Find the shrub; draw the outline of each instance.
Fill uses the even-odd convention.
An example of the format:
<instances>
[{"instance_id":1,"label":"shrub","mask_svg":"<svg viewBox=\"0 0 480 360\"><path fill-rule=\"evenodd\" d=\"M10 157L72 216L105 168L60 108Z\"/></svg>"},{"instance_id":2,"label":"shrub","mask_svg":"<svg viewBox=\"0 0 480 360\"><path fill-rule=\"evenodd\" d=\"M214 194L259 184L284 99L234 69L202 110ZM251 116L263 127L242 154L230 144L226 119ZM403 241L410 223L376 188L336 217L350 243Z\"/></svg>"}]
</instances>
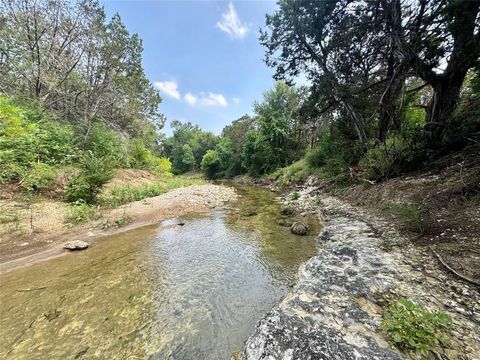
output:
<instances>
[{"instance_id":1,"label":"shrub","mask_svg":"<svg viewBox=\"0 0 480 360\"><path fill-rule=\"evenodd\" d=\"M359 163L360 169L365 173L367 177L373 180L384 180L400 174L404 171L411 167L414 163L418 161L420 153L400 136L395 135L389 137L384 144L372 144L364 156Z\"/></svg>"},{"instance_id":2,"label":"shrub","mask_svg":"<svg viewBox=\"0 0 480 360\"><path fill-rule=\"evenodd\" d=\"M0 181L18 180L23 172L30 164L36 160L35 149L35 134L37 127L33 124L28 123L25 116L25 112L21 108L11 105L9 101L4 97L0 97Z\"/></svg>"},{"instance_id":3,"label":"shrub","mask_svg":"<svg viewBox=\"0 0 480 360\"><path fill-rule=\"evenodd\" d=\"M93 204L102 186L112 178L114 174L113 169L113 161L109 158L98 158L89 152L82 158L81 169L80 173L75 176L67 185L65 189L65 196L67 201L72 202L76 202L80 201L89 204Z\"/></svg>"},{"instance_id":4,"label":"shrub","mask_svg":"<svg viewBox=\"0 0 480 360\"><path fill-rule=\"evenodd\" d=\"M51 189L55 183L56 173L56 169L51 166L47 164L38 163L34 163L31 169L27 171L24 177L23 177L21 185L25 190L36 193Z\"/></svg>"},{"instance_id":5,"label":"shrub","mask_svg":"<svg viewBox=\"0 0 480 360\"><path fill-rule=\"evenodd\" d=\"M204 156L201 163L201 167L202 171L206 174L208 178L213 179L217 178L219 175L222 169L221 168L221 163L220 158L217 151L213 150L208 150Z\"/></svg>"},{"instance_id":6,"label":"shrub","mask_svg":"<svg viewBox=\"0 0 480 360\"><path fill-rule=\"evenodd\" d=\"M291 194L291 199L294 200L296 200L300 198L300 196L299 192L295 191Z\"/></svg>"},{"instance_id":7,"label":"shrub","mask_svg":"<svg viewBox=\"0 0 480 360\"><path fill-rule=\"evenodd\" d=\"M143 200L143 199L160 195L171 189L203 182L201 179L191 179L180 177L166 177L157 183L134 187L130 185L123 185L112 188L108 193L101 196L99 200L100 203L111 207L115 207L135 201Z\"/></svg>"},{"instance_id":8,"label":"shrub","mask_svg":"<svg viewBox=\"0 0 480 360\"><path fill-rule=\"evenodd\" d=\"M418 305L406 299L401 299L393 304L390 308L381 325L381 330L387 333L390 338L400 349L417 351L423 354L427 353L429 349L446 340L445 333L452 325L452 320L450 316L443 312L429 312Z\"/></svg>"},{"instance_id":9,"label":"shrub","mask_svg":"<svg viewBox=\"0 0 480 360\"><path fill-rule=\"evenodd\" d=\"M121 151L121 140L116 132L110 129L104 123L96 122L91 125L91 128L86 137L82 136L82 148L85 152L89 152L98 158L110 158L110 161L114 160L116 163L120 160L122 152Z\"/></svg>"},{"instance_id":10,"label":"shrub","mask_svg":"<svg viewBox=\"0 0 480 360\"><path fill-rule=\"evenodd\" d=\"M30 171L37 171L34 164L41 162L44 170L44 165L63 165L72 163L78 150L75 145L75 136L72 128L67 125L62 124L43 118L38 119L39 115L25 110L10 103L8 99L0 97L0 181L20 180ZM37 123L33 121L43 120Z\"/></svg>"},{"instance_id":11,"label":"shrub","mask_svg":"<svg viewBox=\"0 0 480 360\"><path fill-rule=\"evenodd\" d=\"M68 165L76 162L79 154L79 150L76 145L76 139L74 131L72 127L67 125L51 121L44 121L38 124L38 129L36 132L36 146L35 151L38 161L54 166L62 165Z\"/></svg>"}]
</instances>

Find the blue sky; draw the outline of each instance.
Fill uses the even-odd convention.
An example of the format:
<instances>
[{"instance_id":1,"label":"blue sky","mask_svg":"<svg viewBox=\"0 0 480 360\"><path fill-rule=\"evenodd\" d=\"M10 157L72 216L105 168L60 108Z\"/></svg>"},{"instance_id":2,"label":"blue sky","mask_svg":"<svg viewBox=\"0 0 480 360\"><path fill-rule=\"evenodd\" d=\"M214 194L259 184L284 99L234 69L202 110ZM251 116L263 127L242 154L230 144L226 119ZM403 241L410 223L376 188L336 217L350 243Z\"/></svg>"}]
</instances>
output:
<instances>
[{"instance_id":1,"label":"blue sky","mask_svg":"<svg viewBox=\"0 0 480 360\"><path fill-rule=\"evenodd\" d=\"M108 17L118 12L131 33L138 33L144 44L143 63L147 76L161 93L163 100L160 109L167 117L167 123L163 131L168 135L172 135L168 123L173 120L189 121L217 134L225 125L247 113L252 113L251 106L253 101L261 98L263 92L273 86L272 71L263 63L264 49L258 42L258 29L265 25L265 13L272 13L276 6L274 1L108 1L103 1Z\"/></svg>"}]
</instances>

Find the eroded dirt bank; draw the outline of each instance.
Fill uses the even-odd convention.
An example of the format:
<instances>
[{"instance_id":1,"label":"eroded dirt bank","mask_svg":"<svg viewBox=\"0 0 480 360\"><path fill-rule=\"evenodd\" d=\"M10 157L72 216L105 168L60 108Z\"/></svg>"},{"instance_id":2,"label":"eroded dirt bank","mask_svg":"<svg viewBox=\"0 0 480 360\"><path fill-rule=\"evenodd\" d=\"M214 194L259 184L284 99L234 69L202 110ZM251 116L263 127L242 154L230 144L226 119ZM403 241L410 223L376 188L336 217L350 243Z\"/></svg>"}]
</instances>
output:
<instances>
[{"instance_id":1,"label":"eroded dirt bank","mask_svg":"<svg viewBox=\"0 0 480 360\"><path fill-rule=\"evenodd\" d=\"M57 214L53 208L50 216L49 223L56 222L56 226L49 227L47 231L38 233L26 239L15 237L9 237L0 242L0 272L45 257L56 255L64 251L61 245L68 240L82 239L87 242L96 238L121 232L142 226L159 222L166 219L173 218L192 212L199 212L208 210L221 205L237 197L233 188L211 184L195 185L173 190L158 196L130 203L115 209L105 211L101 219L69 229L64 226L61 217L61 213ZM115 220L120 218L128 219L123 227L113 226L105 229L104 223L115 224Z\"/></svg>"},{"instance_id":2,"label":"eroded dirt bank","mask_svg":"<svg viewBox=\"0 0 480 360\"><path fill-rule=\"evenodd\" d=\"M317 187L305 187L298 191L300 198L296 201L290 201L298 212L310 211L318 214L326 224L318 238L318 254L301 267L297 284L281 303L264 316L247 342L242 355L242 359L391 359L416 358L413 354L401 353L389 343L379 328L384 314L389 304L401 298L407 298L431 311L436 310L444 311L451 315L454 326L449 334L449 341L434 348L426 357L433 359L478 359L480 352L480 297L478 287L452 277L441 266L425 249L415 247L403 236L398 233L391 223L374 216L370 212L353 207L335 198L324 195Z\"/></svg>"}]
</instances>

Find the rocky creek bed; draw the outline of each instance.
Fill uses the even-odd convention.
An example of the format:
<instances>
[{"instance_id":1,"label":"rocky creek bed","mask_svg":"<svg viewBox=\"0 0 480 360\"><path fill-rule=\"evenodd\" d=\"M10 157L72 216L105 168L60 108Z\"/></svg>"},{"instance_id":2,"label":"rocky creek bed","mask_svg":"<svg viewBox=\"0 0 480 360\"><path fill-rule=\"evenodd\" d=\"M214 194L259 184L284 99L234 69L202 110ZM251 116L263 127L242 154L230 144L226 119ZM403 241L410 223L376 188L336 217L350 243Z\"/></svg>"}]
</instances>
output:
<instances>
[{"instance_id":1,"label":"rocky creek bed","mask_svg":"<svg viewBox=\"0 0 480 360\"><path fill-rule=\"evenodd\" d=\"M416 358L418 354L401 353L389 343L379 329L383 315L389 303L401 298L407 298L431 311L440 310L447 312L452 318L454 326L449 335L449 341L434 348L426 357L433 359L480 359L480 302L479 289L447 274L428 251L415 248L388 223L366 212L320 193L316 187L307 187L299 192L300 198L289 205L295 207L297 213L306 212L315 212L326 225L317 239L318 254L300 267L297 283L281 303L264 316L246 343L243 353L238 356L245 360L278 359L391 359Z\"/></svg>"}]
</instances>

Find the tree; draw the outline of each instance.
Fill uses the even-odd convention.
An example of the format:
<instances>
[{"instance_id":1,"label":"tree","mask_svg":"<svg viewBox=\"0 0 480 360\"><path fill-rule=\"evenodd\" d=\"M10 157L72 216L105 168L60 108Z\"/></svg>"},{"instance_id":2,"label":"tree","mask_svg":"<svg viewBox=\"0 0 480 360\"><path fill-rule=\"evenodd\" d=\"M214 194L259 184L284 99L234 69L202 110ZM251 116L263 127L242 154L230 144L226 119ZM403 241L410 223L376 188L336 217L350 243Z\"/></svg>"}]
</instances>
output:
<instances>
[{"instance_id":1,"label":"tree","mask_svg":"<svg viewBox=\"0 0 480 360\"><path fill-rule=\"evenodd\" d=\"M202 171L206 174L208 178L213 179L218 178L221 173L221 167L222 169L221 160L218 153L214 150L208 150L204 156L201 163L201 167Z\"/></svg>"},{"instance_id":2,"label":"tree","mask_svg":"<svg viewBox=\"0 0 480 360\"><path fill-rule=\"evenodd\" d=\"M427 107L426 129L430 147L436 147L442 139L443 133L458 103L461 89L468 71L476 65L480 56L480 21L478 16L480 5L480 1L463 1L459 0L441 1L421 1L417 3L402 3L398 0L391 0L388 5L400 12L405 24L397 34L396 40L399 44L399 49L408 64L420 78L433 88L433 95Z\"/></svg>"},{"instance_id":3,"label":"tree","mask_svg":"<svg viewBox=\"0 0 480 360\"><path fill-rule=\"evenodd\" d=\"M262 163L259 169L261 174L273 171L278 168L288 165L295 160L297 156L301 155L301 145L296 136L297 130L299 123L297 116L300 105L301 96L298 88L288 86L285 83L277 82L273 89L265 92L262 101L255 102L253 106L257 116L258 132L254 137L251 131L247 137L247 145L248 149L244 154L244 161L250 169L258 162ZM253 155L255 158L248 158Z\"/></svg>"},{"instance_id":4,"label":"tree","mask_svg":"<svg viewBox=\"0 0 480 360\"><path fill-rule=\"evenodd\" d=\"M193 154L193 152L189 144L184 144L182 148L182 154L183 152L182 159L181 158L183 168L182 169L183 171L187 171L192 170L192 169L195 164L195 158Z\"/></svg>"},{"instance_id":5,"label":"tree","mask_svg":"<svg viewBox=\"0 0 480 360\"><path fill-rule=\"evenodd\" d=\"M478 17L480 2L456 0L423 0L416 2L397 0L383 0L377 1L347 0L325 1L306 0L302 1L286 0L279 2L279 9L273 14L267 16L267 27L261 33L260 41L267 48L266 63L276 69L275 78L290 80L301 74L306 74L316 89L322 91L323 109L334 107L346 113L359 141L365 143L378 121L377 138L381 141L385 140L393 124L397 131L401 127L400 118L405 81L410 76L417 76L434 89L427 108L426 131L431 148L437 146L458 102L460 91L467 72L477 64L480 56L480 21Z\"/></svg>"},{"instance_id":6,"label":"tree","mask_svg":"<svg viewBox=\"0 0 480 360\"><path fill-rule=\"evenodd\" d=\"M203 157L207 150L214 149L219 139L212 133L203 131L197 126L189 122L183 123L175 119L171 124L173 131L173 136L164 140L162 144L163 149L162 153L172 161L173 169L174 173L181 173L193 169L199 169ZM188 151L187 158L189 162L193 159L191 166L186 167L184 160L185 151ZM188 148L184 146L188 144Z\"/></svg>"},{"instance_id":7,"label":"tree","mask_svg":"<svg viewBox=\"0 0 480 360\"><path fill-rule=\"evenodd\" d=\"M366 19L371 20L371 9L368 2L334 1L300 1L286 0L279 3L279 8L273 15L267 15L267 28L262 30L260 40L266 48L266 64L276 69L275 77L280 80L290 80L303 72L314 83L317 89L323 89L328 102L339 104L347 114L360 142L366 142L367 136L364 119L356 104L359 89L371 86L381 58L378 53L372 52L371 48L378 41L379 35L371 32Z\"/></svg>"},{"instance_id":8,"label":"tree","mask_svg":"<svg viewBox=\"0 0 480 360\"><path fill-rule=\"evenodd\" d=\"M245 115L235 120L230 124L226 126L222 129L222 137L228 138L231 142L232 146L236 153L240 152L246 140L247 134L249 131L256 130L257 126L256 119L248 115Z\"/></svg>"},{"instance_id":9,"label":"tree","mask_svg":"<svg viewBox=\"0 0 480 360\"><path fill-rule=\"evenodd\" d=\"M125 137L148 137L151 146L155 146L152 134L163 126L165 119L158 109L161 98L146 77L141 64L142 44L137 34L130 35L117 14L107 23L104 11L97 0L70 1L66 0L24 0L20 1L1 1L0 6L0 82L0 89L9 96L23 99L25 104L37 103L43 111L56 115L56 119L73 124L77 131L84 133L84 143L88 140L94 121L101 121Z\"/></svg>"}]
</instances>

